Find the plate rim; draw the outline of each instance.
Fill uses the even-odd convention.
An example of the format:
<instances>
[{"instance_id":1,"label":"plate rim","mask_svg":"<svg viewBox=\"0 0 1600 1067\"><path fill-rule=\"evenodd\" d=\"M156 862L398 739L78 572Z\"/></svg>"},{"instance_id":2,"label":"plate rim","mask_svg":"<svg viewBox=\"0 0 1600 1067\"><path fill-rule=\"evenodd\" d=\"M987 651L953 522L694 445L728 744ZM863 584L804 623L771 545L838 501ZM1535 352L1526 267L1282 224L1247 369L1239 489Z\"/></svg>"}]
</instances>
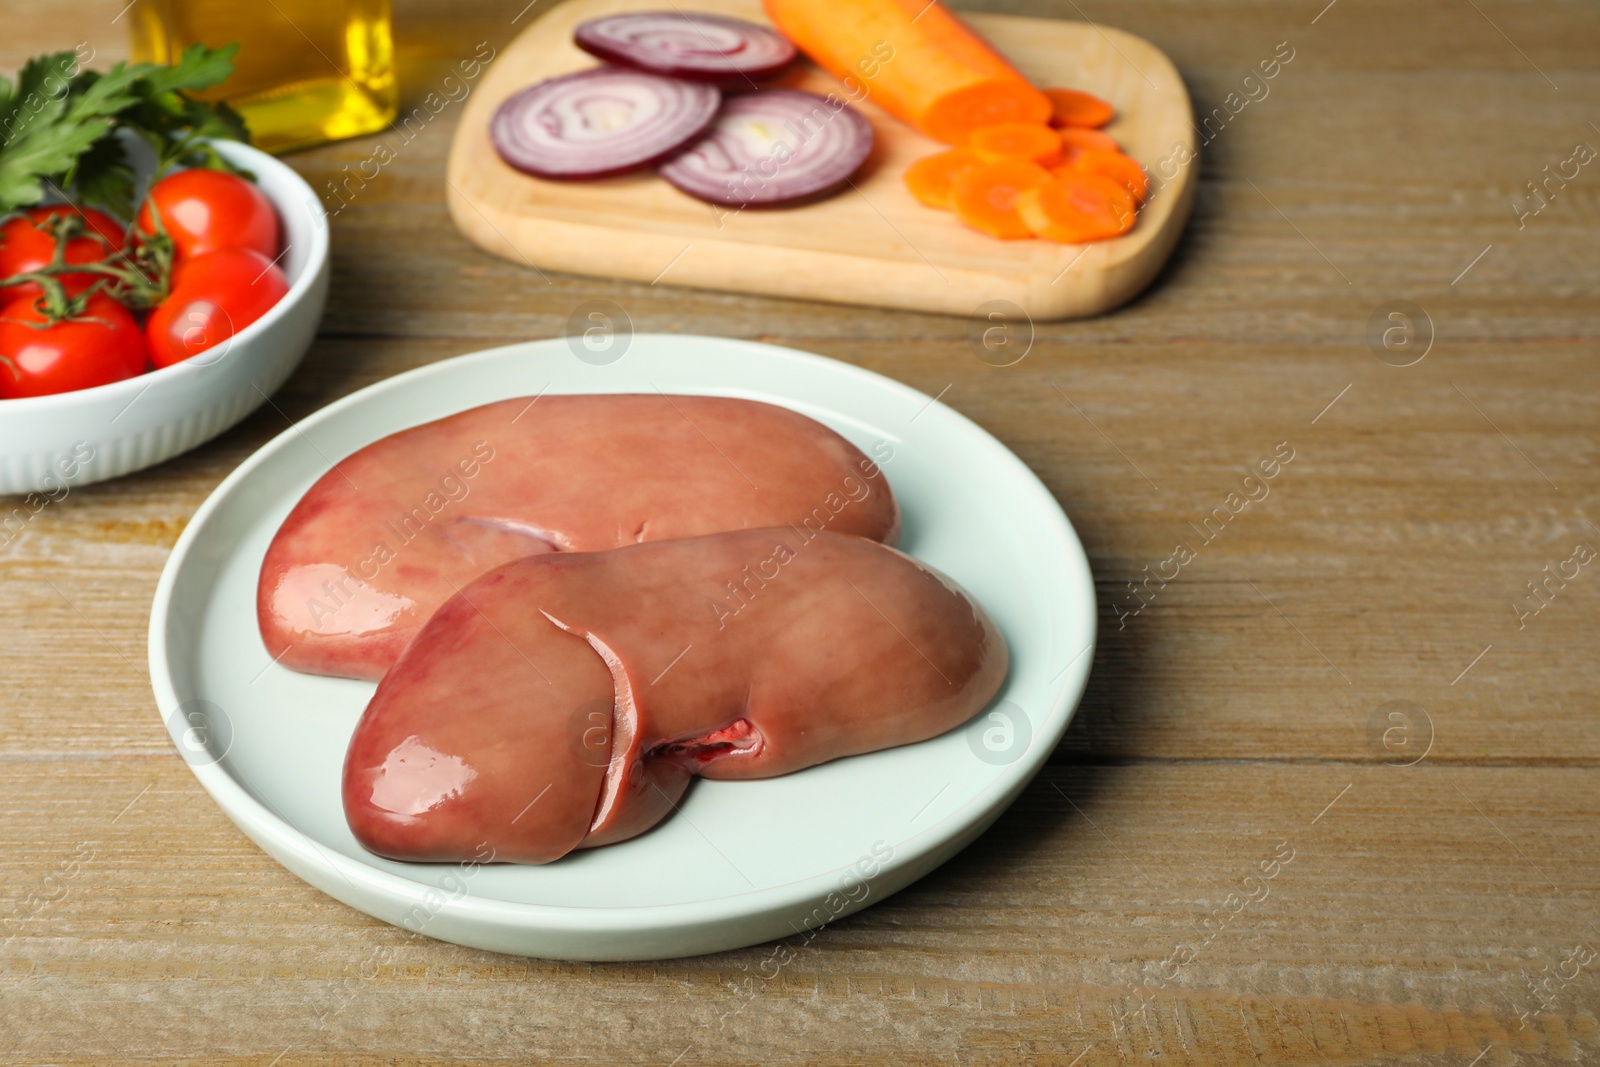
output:
<instances>
[{"instance_id":1,"label":"plate rim","mask_svg":"<svg viewBox=\"0 0 1600 1067\"><path fill-rule=\"evenodd\" d=\"M652 934L665 929L748 922L816 899L850 864L751 891L671 903L616 906L576 906L521 902L469 893L435 906L440 888L349 856L315 839L258 798L219 761L186 764L223 813L277 863L320 891L392 925L375 911L309 879L297 865L321 866L358 893L362 887L404 907L428 906L430 916L451 925L491 923L526 933ZM1016 465L1073 552L1061 562L1075 571L1088 596L1060 610L1077 612L1088 643L1057 677L1061 679L1026 751L974 797L922 831L906 836L868 884L874 885L918 864L978 826L974 839L1015 800L1048 761L1081 702L1098 642L1098 607L1086 550L1060 503L1027 464L983 427L933 397L883 374L830 357L761 341L704 335L654 332L631 335L630 345L700 343L829 370L899 394L956 420L991 452ZM179 744L171 710L182 705L169 660L167 633L176 585L209 522L246 480L310 428L384 393L469 363L490 362L513 353L536 356L568 342L560 336L496 346L443 359L369 384L303 417L258 447L211 491L187 523L162 569L151 606L147 647L148 665L158 713L174 746ZM898 885L887 894L870 893L855 905L834 915L830 922L898 891ZM937 867L970 842L964 842L926 868ZM424 931L437 938L470 944L468 939ZM428 864L423 870L450 870L452 865ZM267 842L295 857L294 865Z\"/></svg>"}]
</instances>

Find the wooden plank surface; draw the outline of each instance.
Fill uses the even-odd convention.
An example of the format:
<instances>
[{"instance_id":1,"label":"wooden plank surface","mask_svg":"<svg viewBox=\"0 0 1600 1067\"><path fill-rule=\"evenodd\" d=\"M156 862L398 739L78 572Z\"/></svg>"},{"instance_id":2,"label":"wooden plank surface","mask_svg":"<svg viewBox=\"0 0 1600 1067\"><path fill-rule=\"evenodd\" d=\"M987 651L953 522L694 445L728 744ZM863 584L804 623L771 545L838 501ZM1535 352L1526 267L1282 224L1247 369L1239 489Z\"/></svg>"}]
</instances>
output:
<instances>
[{"instance_id":1,"label":"wooden plank surface","mask_svg":"<svg viewBox=\"0 0 1600 1067\"><path fill-rule=\"evenodd\" d=\"M1196 134L1182 80L1166 56L1133 34L1080 22L979 15L975 26L1038 85L1074 84L1113 103L1118 115L1105 130L1156 177L1135 229L1120 239L1082 245L1037 241L998 241L962 226L948 213L930 209L913 199L900 177L911 162L947 148L892 118L868 97L855 105L874 130L874 151L844 193L803 207L775 211L708 206L646 172L598 182L553 182L532 178L502 162L488 136L489 119L506 99L536 79L592 68L597 61L572 43L572 29L582 21L626 11L657 9L656 0L574 0L533 21L512 43L466 103L447 166L447 197L454 220L473 242L514 262L601 276L962 315L999 300L1038 320L1097 315L1133 297L1155 277L1178 240L1194 199ZM806 61L773 82L842 103L863 96ZM766 22L759 0L702 0L705 10L737 18ZM904 42L885 40L883 62L915 62Z\"/></svg>"},{"instance_id":2,"label":"wooden plank surface","mask_svg":"<svg viewBox=\"0 0 1600 1067\"><path fill-rule=\"evenodd\" d=\"M1595 695L1600 576L1586 566L1520 621L1514 603L1582 543L1600 548L1596 463L1600 338L1600 170L1592 163L1521 227L1510 201L1581 142L1600 149L1600 9L1587 3L1430 0L1188 4L1175 0L997 0L971 9L1103 21L1147 38L1174 58L1203 116L1284 40L1296 56L1206 147L1194 225L1153 290L1111 317L1037 326L1026 359L1001 369L978 358L964 320L535 273L478 251L449 225L441 178L460 102L444 104L412 140L394 132L289 157L320 191L387 141L396 158L334 217L334 290L318 344L276 401L200 452L53 504L0 550L8 674L0 717L0 1061L11 1063L888 1063L1544 1065L1600 1061L1600 856L1600 721ZM184 523L218 480L289 421L386 375L483 346L562 333L574 307L596 297L620 303L634 327L770 339L857 363L937 394L1017 450L1062 501L1088 547L1102 603L1102 640L1080 716L1044 774L983 840L919 885L807 940L660 964L587 966L519 960L408 937L314 892L261 854L211 804L165 739L143 666L144 626L158 571ZM484 40L502 49L532 14L514 2L401 3L401 63L411 109ZM105 62L123 54L121 0L54 0L8 12L0 69L86 36ZM1127 584L1164 560L1280 441L1296 452L1267 497L1241 510L1138 614ZM1434 346L1412 367L1381 361L1364 339L1374 312L1403 299Z\"/></svg>"}]
</instances>

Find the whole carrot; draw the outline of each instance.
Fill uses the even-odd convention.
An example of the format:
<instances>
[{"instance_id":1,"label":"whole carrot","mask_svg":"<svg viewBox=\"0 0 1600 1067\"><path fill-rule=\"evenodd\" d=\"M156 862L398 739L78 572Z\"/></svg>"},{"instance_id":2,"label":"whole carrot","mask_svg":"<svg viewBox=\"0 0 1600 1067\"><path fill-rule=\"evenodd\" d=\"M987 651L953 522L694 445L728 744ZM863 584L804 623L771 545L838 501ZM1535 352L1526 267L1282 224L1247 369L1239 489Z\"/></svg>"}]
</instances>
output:
<instances>
[{"instance_id":1,"label":"whole carrot","mask_svg":"<svg viewBox=\"0 0 1600 1067\"><path fill-rule=\"evenodd\" d=\"M848 87L936 140L959 145L977 128L1011 122L1045 124L1053 114L1052 102L972 30L939 3L922 0L765 0L765 9L777 28L824 69L847 82Z\"/></svg>"}]
</instances>

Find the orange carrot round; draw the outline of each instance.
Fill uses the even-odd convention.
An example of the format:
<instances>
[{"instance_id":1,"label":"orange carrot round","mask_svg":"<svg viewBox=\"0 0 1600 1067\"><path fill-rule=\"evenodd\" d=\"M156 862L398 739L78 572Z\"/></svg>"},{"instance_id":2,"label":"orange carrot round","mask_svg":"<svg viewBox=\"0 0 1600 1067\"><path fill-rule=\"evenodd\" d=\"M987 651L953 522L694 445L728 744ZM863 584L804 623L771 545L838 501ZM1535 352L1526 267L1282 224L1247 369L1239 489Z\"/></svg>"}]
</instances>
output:
<instances>
[{"instance_id":1,"label":"orange carrot round","mask_svg":"<svg viewBox=\"0 0 1600 1067\"><path fill-rule=\"evenodd\" d=\"M1009 159L1021 159L1049 167L1060 161L1063 154L1063 143L1061 135L1047 126L1024 123L1007 123L980 128L971 134L967 144L984 162L997 162Z\"/></svg>"},{"instance_id":2,"label":"orange carrot round","mask_svg":"<svg viewBox=\"0 0 1600 1067\"><path fill-rule=\"evenodd\" d=\"M952 181L951 204L961 221L972 228L1000 239L1020 239L1034 236L1034 231L1018 212L1019 197L1029 190L1051 180L1049 172L1037 164L1021 160L1007 160L993 163L979 163L960 172Z\"/></svg>"},{"instance_id":3,"label":"orange carrot round","mask_svg":"<svg viewBox=\"0 0 1600 1067\"><path fill-rule=\"evenodd\" d=\"M866 98L936 140L961 145L976 128L1007 122L1047 123L1054 111L1051 100L937 0L764 0L766 13L781 32L824 69L843 81L852 99Z\"/></svg>"},{"instance_id":4,"label":"orange carrot round","mask_svg":"<svg viewBox=\"0 0 1600 1067\"><path fill-rule=\"evenodd\" d=\"M1114 138L1098 130L1084 128L1066 127L1057 131L1062 140L1068 157L1074 155L1076 150L1121 151L1120 147Z\"/></svg>"},{"instance_id":5,"label":"orange carrot round","mask_svg":"<svg viewBox=\"0 0 1600 1067\"><path fill-rule=\"evenodd\" d=\"M1050 124L1059 127L1099 128L1109 123L1114 116L1114 110L1109 103L1091 94L1078 90L1058 88L1043 90L1054 106Z\"/></svg>"},{"instance_id":6,"label":"orange carrot round","mask_svg":"<svg viewBox=\"0 0 1600 1067\"><path fill-rule=\"evenodd\" d=\"M1133 159L1120 151L1114 152L1087 149L1078 152L1069 165L1074 170L1097 174L1111 178L1127 189L1137 205L1142 205L1148 197L1149 179L1143 168Z\"/></svg>"},{"instance_id":7,"label":"orange carrot round","mask_svg":"<svg viewBox=\"0 0 1600 1067\"><path fill-rule=\"evenodd\" d=\"M1015 211L1035 235L1062 243L1081 243L1114 237L1131 229L1136 215L1133 199L1126 189L1109 177L1081 171L1065 171L1018 193Z\"/></svg>"},{"instance_id":8,"label":"orange carrot round","mask_svg":"<svg viewBox=\"0 0 1600 1067\"><path fill-rule=\"evenodd\" d=\"M920 127L928 136L945 143L958 144L966 140L974 130L991 125L1010 122L1045 123L1049 115L1049 101L1026 83L995 80L981 82L939 97L924 113Z\"/></svg>"},{"instance_id":9,"label":"orange carrot round","mask_svg":"<svg viewBox=\"0 0 1600 1067\"><path fill-rule=\"evenodd\" d=\"M976 151L967 147L957 147L917 160L904 172L903 179L914 197L926 206L951 211L951 188L954 178L962 171L981 162Z\"/></svg>"}]
</instances>

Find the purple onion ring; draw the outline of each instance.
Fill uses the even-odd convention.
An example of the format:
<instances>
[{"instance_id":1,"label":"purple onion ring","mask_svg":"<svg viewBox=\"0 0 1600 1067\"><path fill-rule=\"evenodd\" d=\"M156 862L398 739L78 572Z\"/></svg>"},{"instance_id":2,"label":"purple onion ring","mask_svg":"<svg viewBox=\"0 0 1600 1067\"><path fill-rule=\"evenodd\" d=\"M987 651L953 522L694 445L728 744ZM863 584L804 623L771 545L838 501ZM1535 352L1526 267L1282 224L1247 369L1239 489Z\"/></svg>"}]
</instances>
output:
<instances>
[{"instance_id":1,"label":"purple onion ring","mask_svg":"<svg viewBox=\"0 0 1600 1067\"><path fill-rule=\"evenodd\" d=\"M575 44L606 61L659 74L725 84L746 85L780 71L794 61L798 53L794 45L771 28L729 17L676 11L623 13L589 20L575 27Z\"/></svg>"},{"instance_id":2,"label":"purple onion ring","mask_svg":"<svg viewBox=\"0 0 1600 1067\"><path fill-rule=\"evenodd\" d=\"M700 137L716 117L721 93L711 85L607 66L548 79L515 93L501 104L490 121L490 138L498 154L511 166L542 178L583 179L613 175L658 162Z\"/></svg>"},{"instance_id":3,"label":"purple onion ring","mask_svg":"<svg viewBox=\"0 0 1600 1067\"><path fill-rule=\"evenodd\" d=\"M859 169L872 150L875 135L869 122L841 99L786 89L771 89L728 97L706 135L657 168L662 177L684 192L712 203L741 207L768 207L816 199L839 188Z\"/></svg>"}]
</instances>

